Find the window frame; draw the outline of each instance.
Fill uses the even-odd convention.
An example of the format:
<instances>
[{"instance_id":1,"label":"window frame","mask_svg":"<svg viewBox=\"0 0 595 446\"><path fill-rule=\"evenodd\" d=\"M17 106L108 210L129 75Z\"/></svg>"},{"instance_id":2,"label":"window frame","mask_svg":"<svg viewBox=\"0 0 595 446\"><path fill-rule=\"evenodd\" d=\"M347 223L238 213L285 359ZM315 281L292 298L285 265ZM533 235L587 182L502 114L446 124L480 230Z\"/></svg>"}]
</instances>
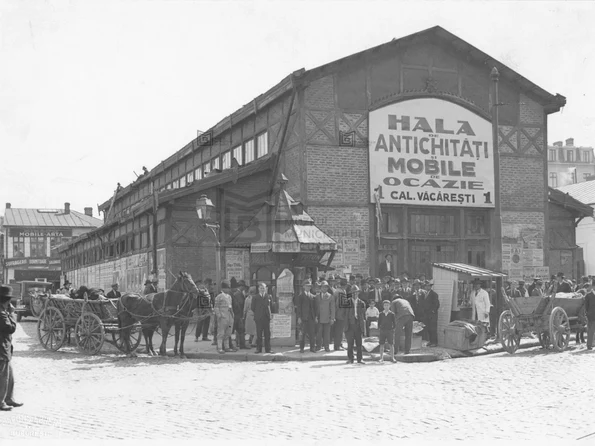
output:
<instances>
[{"instance_id":1,"label":"window frame","mask_svg":"<svg viewBox=\"0 0 595 446\"><path fill-rule=\"evenodd\" d=\"M267 155L269 153L268 140L268 131L264 131L256 136L255 141L256 139L256 159L258 159L262 157ZM265 146L265 151L261 153L261 146ZM263 138L265 142L263 145L262 142Z\"/></svg>"},{"instance_id":2,"label":"window frame","mask_svg":"<svg viewBox=\"0 0 595 446\"><path fill-rule=\"evenodd\" d=\"M235 158L239 165L243 165L243 155L242 144L241 144L231 149L232 154L232 158ZM235 155L239 155L239 159L238 156Z\"/></svg>"},{"instance_id":3,"label":"window frame","mask_svg":"<svg viewBox=\"0 0 595 446\"><path fill-rule=\"evenodd\" d=\"M244 164L248 164L256 159L255 156L255 145L254 140L253 138L244 142L243 147L243 152ZM250 154L250 157L246 155Z\"/></svg>"},{"instance_id":4,"label":"window frame","mask_svg":"<svg viewBox=\"0 0 595 446\"><path fill-rule=\"evenodd\" d=\"M35 237L31 237L29 242L30 246L30 257L34 258L47 257L47 237L43 236L37 236ZM34 245L35 247L35 253L39 252L39 246L42 246L42 255L34 254Z\"/></svg>"},{"instance_id":5,"label":"window frame","mask_svg":"<svg viewBox=\"0 0 595 446\"><path fill-rule=\"evenodd\" d=\"M221 157L222 162L221 163L221 169L224 170L231 168L231 150L227 150L229 151L224 152Z\"/></svg>"},{"instance_id":6,"label":"window frame","mask_svg":"<svg viewBox=\"0 0 595 446\"><path fill-rule=\"evenodd\" d=\"M549 174L548 183L550 183L550 187L555 188L559 187L558 186L558 177L557 172L550 172ZM550 180L554 180L553 182Z\"/></svg>"}]
</instances>

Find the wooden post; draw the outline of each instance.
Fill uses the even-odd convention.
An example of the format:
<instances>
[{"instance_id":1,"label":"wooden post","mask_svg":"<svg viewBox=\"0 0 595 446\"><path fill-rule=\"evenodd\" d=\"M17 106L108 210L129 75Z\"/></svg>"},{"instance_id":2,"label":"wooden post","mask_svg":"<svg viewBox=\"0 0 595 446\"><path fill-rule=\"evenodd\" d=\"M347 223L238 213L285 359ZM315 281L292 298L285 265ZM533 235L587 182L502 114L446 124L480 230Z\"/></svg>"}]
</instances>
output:
<instances>
[{"instance_id":1,"label":"wooden post","mask_svg":"<svg viewBox=\"0 0 595 446\"><path fill-rule=\"evenodd\" d=\"M500 168L499 145L499 117L498 113L499 101L498 93L499 73L495 66L491 71L492 89L492 120L494 171L494 202L493 225L491 233L491 268L496 271L502 271L502 225L500 195Z\"/></svg>"}]
</instances>

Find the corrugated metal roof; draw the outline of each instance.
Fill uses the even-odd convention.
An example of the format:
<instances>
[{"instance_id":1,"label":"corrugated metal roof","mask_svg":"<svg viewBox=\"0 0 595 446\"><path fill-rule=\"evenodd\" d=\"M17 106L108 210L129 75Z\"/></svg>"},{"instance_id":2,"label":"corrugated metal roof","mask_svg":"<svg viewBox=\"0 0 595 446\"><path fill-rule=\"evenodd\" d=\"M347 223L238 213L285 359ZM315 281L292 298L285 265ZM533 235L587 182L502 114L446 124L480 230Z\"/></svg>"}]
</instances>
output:
<instances>
[{"instance_id":1,"label":"corrugated metal roof","mask_svg":"<svg viewBox=\"0 0 595 446\"><path fill-rule=\"evenodd\" d=\"M586 181L561 187L556 189L564 193L568 193L570 195L574 198L586 204L595 204L595 180L589 180L591 181Z\"/></svg>"},{"instance_id":2,"label":"corrugated metal roof","mask_svg":"<svg viewBox=\"0 0 595 446\"><path fill-rule=\"evenodd\" d=\"M467 274L473 277L507 277L506 274L485 269L476 266L459 263L433 263L433 266L452 271Z\"/></svg>"},{"instance_id":3,"label":"corrugated metal roof","mask_svg":"<svg viewBox=\"0 0 595 446\"><path fill-rule=\"evenodd\" d=\"M38 209L11 208L5 209L4 220L4 226L33 227L100 227L104 222L100 219L83 214L72 210L66 215L62 209L57 209L56 212L47 212L50 210Z\"/></svg>"}]
</instances>

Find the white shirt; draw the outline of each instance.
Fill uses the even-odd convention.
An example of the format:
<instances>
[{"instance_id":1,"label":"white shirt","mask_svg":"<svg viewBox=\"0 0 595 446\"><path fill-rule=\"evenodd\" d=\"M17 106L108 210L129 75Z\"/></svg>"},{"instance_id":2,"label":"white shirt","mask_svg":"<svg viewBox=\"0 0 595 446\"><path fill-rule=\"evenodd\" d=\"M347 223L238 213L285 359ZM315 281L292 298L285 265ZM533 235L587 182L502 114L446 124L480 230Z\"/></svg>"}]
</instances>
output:
<instances>
[{"instance_id":1,"label":"white shirt","mask_svg":"<svg viewBox=\"0 0 595 446\"><path fill-rule=\"evenodd\" d=\"M491 304L490 300L489 295L486 290L480 288L479 290L475 291L476 290L471 291L472 313L472 319L477 320L484 322L489 322L489 315Z\"/></svg>"},{"instance_id":2,"label":"white shirt","mask_svg":"<svg viewBox=\"0 0 595 446\"><path fill-rule=\"evenodd\" d=\"M357 310L357 300L353 300L352 298L352 300L354 308L354 315L356 320L358 319Z\"/></svg>"}]
</instances>

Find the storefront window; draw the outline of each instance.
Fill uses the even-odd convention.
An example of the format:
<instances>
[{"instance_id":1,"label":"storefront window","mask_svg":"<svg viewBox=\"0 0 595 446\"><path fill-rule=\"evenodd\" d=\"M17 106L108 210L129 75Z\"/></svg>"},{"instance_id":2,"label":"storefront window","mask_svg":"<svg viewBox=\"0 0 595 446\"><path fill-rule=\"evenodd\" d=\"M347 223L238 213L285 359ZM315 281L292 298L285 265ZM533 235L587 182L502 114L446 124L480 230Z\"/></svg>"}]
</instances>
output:
<instances>
[{"instance_id":1,"label":"storefront window","mask_svg":"<svg viewBox=\"0 0 595 446\"><path fill-rule=\"evenodd\" d=\"M24 257L25 247L25 241L24 237L15 237L13 240L13 257L15 258L19 258Z\"/></svg>"},{"instance_id":2,"label":"storefront window","mask_svg":"<svg viewBox=\"0 0 595 446\"><path fill-rule=\"evenodd\" d=\"M410 217L410 233L417 235L455 235L455 217L451 215L411 214Z\"/></svg>"},{"instance_id":3,"label":"storefront window","mask_svg":"<svg viewBox=\"0 0 595 446\"><path fill-rule=\"evenodd\" d=\"M467 220L466 231L467 235L486 235L485 215L467 215Z\"/></svg>"},{"instance_id":4,"label":"storefront window","mask_svg":"<svg viewBox=\"0 0 595 446\"><path fill-rule=\"evenodd\" d=\"M47 257L46 246L46 237L30 237L30 257Z\"/></svg>"}]
</instances>

